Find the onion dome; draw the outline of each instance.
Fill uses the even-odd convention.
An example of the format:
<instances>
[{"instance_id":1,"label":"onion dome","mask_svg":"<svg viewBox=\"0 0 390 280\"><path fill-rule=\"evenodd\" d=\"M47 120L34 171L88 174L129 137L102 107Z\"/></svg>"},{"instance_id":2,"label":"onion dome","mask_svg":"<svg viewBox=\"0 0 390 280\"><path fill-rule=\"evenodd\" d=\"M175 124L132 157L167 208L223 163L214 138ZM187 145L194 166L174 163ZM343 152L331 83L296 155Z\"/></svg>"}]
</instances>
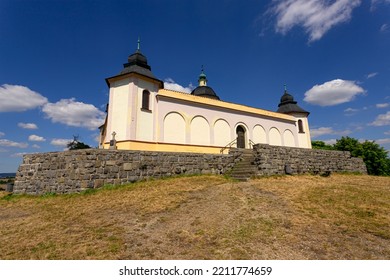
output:
<instances>
[{"instance_id":1,"label":"onion dome","mask_svg":"<svg viewBox=\"0 0 390 280\"><path fill-rule=\"evenodd\" d=\"M285 90L283 95L280 100L280 102L278 106L279 107L277 111L279 113L291 114L292 113L304 113L308 115L309 115L309 112L308 112L297 105L297 101L295 101L293 96L287 92L286 86L285 85Z\"/></svg>"},{"instance_id":2,"label":"onion dome","mask_svg":"<svg viewBox=\"0 0 390 280\"><path fill-rule=\"evenodd\" d=\"M199 81L199 86L194 89L191 93L191 95L199 96L208 98L213 99L220 100L220 99L211 87L207 86L207 78L205 74L202 66L201 74L199 76L198 83Z\"/></svg>"}]
</instances>

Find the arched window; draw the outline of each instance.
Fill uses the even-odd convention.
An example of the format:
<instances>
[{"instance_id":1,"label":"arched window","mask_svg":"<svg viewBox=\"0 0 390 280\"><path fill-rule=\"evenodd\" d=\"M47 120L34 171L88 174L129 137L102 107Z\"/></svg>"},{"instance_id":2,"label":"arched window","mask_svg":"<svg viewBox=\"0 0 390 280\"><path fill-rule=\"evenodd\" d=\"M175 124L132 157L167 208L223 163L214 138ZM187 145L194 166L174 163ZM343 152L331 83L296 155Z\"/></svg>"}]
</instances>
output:
<instances>
[{"instance_id":1,"label":"arched window","mask_svg":"<svg viewBox=\"0 0 390 280\"><path fill-rule=\"evenodd\" d=\"M144 90L142 94L142 109L146 110L150 110L149 106L150 104L150 92L148 90Z\"/></svg>"},{"instance_id":2,"label":"arched window","mask_svg":"<svg viewBox=\"0 0 390 280\"><path fill-rule=\"evenodd\" d=\"M303 124L302 120L298 120L298 127L299 133L305 133L303 128Z\"/></svg>"}]
</instances>

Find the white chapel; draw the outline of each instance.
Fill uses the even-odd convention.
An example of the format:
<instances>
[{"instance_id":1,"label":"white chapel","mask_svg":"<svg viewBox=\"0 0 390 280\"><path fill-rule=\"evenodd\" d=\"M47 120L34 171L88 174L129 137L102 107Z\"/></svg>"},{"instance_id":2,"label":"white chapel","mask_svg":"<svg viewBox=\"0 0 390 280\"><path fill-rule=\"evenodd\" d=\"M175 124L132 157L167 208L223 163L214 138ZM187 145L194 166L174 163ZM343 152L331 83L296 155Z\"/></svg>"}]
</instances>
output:
<instances>
[{"instance_id":1,"label":"white chapel","mask_svg":"<svg viewBox=\"0 0 390 280\"><path fill-rule=\"evenodd\" d=\"M109 100L105 122L100 128L100 140L99 147L105 149L111 148L133 150L184 152L205 153L219 153L227 151L226 147L249 148L258 143L273 145L306 148L311 148L311 141L308 120L309 113L297 105L297 103L285 88L276 112L228 102L222 100L207 83L207 78L203 70L198 79L199 84L190 94L166 89L163 82L154 76L145 56L141 52L138 43L138 48L135 53L130 55L122 70L119 74L106 79L109 90Z\"/></svg>"}]
</instances>

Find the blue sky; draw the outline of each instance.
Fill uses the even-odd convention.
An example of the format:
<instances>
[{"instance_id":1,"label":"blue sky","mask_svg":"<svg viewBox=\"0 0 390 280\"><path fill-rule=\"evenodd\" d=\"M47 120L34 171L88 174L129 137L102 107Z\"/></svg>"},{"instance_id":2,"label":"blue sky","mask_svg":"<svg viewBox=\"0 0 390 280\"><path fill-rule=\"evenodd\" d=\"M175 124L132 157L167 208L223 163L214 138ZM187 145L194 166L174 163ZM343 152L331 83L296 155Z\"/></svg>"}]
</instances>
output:
<instances>
[{"instance_id":1,"label":"blue sky","mask_svg":"<svg viewBox=\"0 0 390 280\"><path fill-rule=\"evenodd\" d=\"M203 64L210 85L222 100L276 111L285 84L300 106L311 112L309 119L313 140L322 140L331 143L345 135L362 140L374 140L390 151L390 0L282 0L268 1L258 0L194 1L190 0L162 1L36 1L0 0L0 172L15 172L25 153L61 151L74 135L79 135L80 140L92 146L97 147L98 126L103 122L105 105L108 101L108 88L104 79L119 73L130 54L136 50L138 35L141 39L141 51L146 56L154 74L165 83L166 88L190 90L195 86Z\"/></svg>"}]
</instances>

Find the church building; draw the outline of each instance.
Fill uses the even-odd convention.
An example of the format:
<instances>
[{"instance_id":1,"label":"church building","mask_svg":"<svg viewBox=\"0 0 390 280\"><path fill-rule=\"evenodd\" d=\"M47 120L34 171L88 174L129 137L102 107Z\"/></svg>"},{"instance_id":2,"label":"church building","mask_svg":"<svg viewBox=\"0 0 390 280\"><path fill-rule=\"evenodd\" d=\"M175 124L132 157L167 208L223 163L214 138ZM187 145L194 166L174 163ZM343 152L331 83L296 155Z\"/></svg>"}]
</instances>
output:
<instances>
[{"instance_id":1,"label":"church building","mask_svg":"<svg viewBox=\"0 0 390 280\"><path fill-rule=\"evenodd\" d=\"M100 128L100 148L113 149L206 153L220 153L229 151L226 147L249 148L258 143L273 145L306 148L311 148L311 141L308 120L309 113L297 105L297 103L285 88L276 112L229 102L221 100L222 94L218 95L208 84L203 68L198 80L199 84L190 94L166 89L163 82L154 76L145 56L141 52L138 43L138 49L128 57L128 62L124 64L124 68L119 74L106 79L109 89L109 100L105 122Z\"/></svg>"}]
</instances>

